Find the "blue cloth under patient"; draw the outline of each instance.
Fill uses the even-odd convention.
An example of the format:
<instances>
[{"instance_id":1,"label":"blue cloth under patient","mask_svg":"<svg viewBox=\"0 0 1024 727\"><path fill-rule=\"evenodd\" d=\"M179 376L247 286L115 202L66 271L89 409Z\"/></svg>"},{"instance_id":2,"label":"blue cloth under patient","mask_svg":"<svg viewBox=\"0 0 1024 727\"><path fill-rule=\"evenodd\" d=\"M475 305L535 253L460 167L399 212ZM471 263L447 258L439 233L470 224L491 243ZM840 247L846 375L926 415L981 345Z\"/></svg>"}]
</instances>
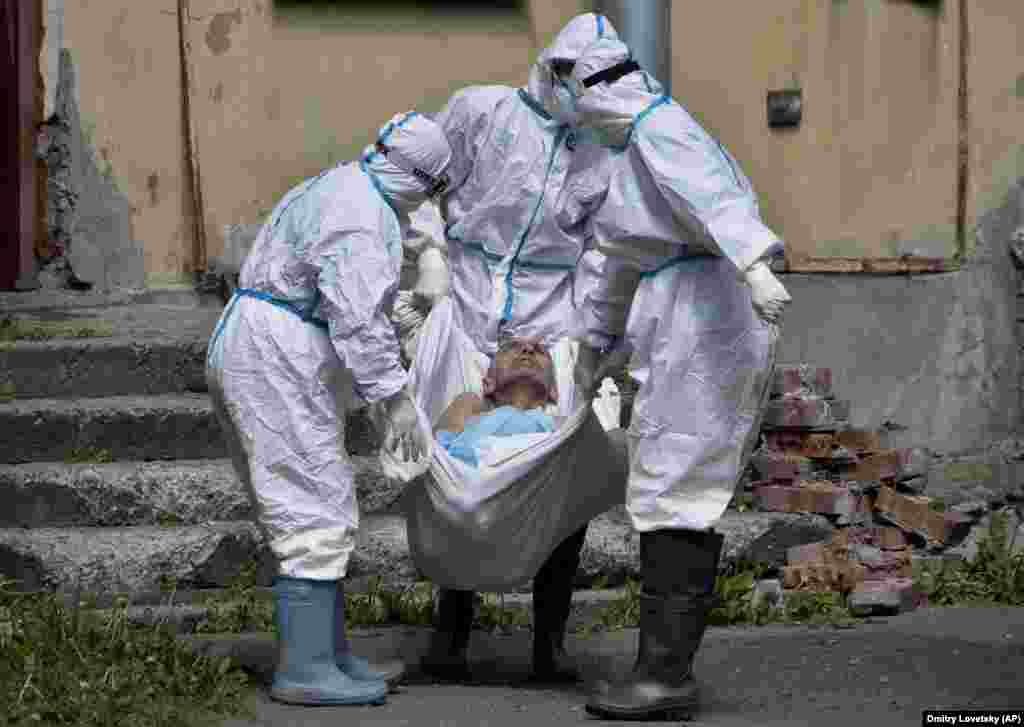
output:
<instances>
[{"instance_id":1,"label":"blue cloth under patient","mask_svg":"<svg viewBox=\"0 0 1024 727\"><path fill-rule=\"evenodd\" d=\"M474 467L478 467L478 453L481 440L488 436L505 436L549 432L554 431L554 419L540 409L523 410L512 406L501 406L495 410L470 418L462 432L438 431L436 437L438 442L452 456Z\"/></svg>"}]
</instances>

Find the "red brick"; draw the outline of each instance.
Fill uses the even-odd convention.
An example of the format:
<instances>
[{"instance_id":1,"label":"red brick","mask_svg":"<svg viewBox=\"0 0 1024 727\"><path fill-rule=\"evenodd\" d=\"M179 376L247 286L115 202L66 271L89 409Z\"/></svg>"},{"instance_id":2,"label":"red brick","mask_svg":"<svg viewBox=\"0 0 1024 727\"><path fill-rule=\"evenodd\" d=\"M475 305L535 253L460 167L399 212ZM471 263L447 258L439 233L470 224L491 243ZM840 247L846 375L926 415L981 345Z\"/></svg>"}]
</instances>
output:
<instances>
[{"instance_id":1,"label":"red brick","mask_svg":"<svg viewBox=\"0 0 1024 727\"><path fill-rule=\"evenodd\" d=\"M755 503L763 510L798 513L808 513L846 515L864 510L867 506L862 496L856 495L842 486L821 482L801 482L796 486L772 485L759 487L754 490Z\"/></svg>"},{"instance_id":2,"label":"red brick","mask_svg":"<svg viewBox=\"0 0 1024 727\"><path fill-rule=\"evenodd\" d=\"M864 566L866 572L865 580L882 580L897 577L909 577L913 575L910 549L884 551L874 546L862 545L853 545L848 550L849 559Z\"/></svg>"},{"instance_id":3,"label":"red brick","mask_svg":"<svg viewBox=\"0 0 1024 727\"><path fill-rule=\"evenodd\" d=\"M872 452L882 449L880 433L872 430L852 429L846 429L835 434L836 441L839 445L856 452Z\"/></svg>"},{"instance_id":4,"label":"red brick","mask_svg":"<svg viewBox=\"0 0 1024 727\"><path fill-rule=\"evenodd\" d=\"M951 541L962 529L970 527L972 520L968 516L953 512L941 512L931 509L931 497L900 494L890 487L883 486L879 491L875 504L876 509L882 517L903 529L917 534L934 543L945 544Z\"/></svg>"},{"instance_id":5,"label":"red brick","mask_svg":"<svg viewBox=\"0 0 1024 727\"><path fill-rule=\"evenodd\" d=\"M833 540L837 545L847 546L851 544L858 544L871 545L886 550L901 550L909 545L905 535L901 530L895 527L879 526L856 526L836 531Z\"/></svg>"},{"instance_id":6,"label":"red brick","mask_svg":"<svg viewBox=\"0 0 1024 727\"><path fill-rule=\"evenodd\" d=\"M794 546L787 549L787 565L798 565L808 563L824 563L834 559L830 541L821 541L819 542L811 543Z\"/></svg>"},{"instance_id":7,"label":"red brick","mask_svg":"<svg viewBox=\"0 0 1024 727\"><path fill-rule=\"evenodd\" d=\"M781 454L771 450L763 450L751 456L751 463L759 475L763 479L786 482L792 482L802 477L809 477L814 471L813 463L808 458Z\"/></svg>"},{"instance_id":8,"label":"red brick","mask_svg":"<svg viewBox=\"0 0 1024 727\"><path fill-rule=\"evenodd\" d=\"M848 401L806 397L795 397L791 398L769 400L764 415L764 426L769 429L783 427L787 428L835 430L843 428L849 418L850 406Z\"/></svg>"},{"instance_id":9,"label":"red brick","mask_svg":"<svg viewBox=\"0 0 1024 727\"><path fill-rule=\"evenodd\" d=\"M833 590L848 591L864 580L867 571L857 563L804 563L797 565L788 565L783 567L783 587L790 589L813 590Z\"/></svg>"},{"instance_id":10,"label":"red brick","mask_svg":"<svg viewBox=\"0 0 1024 727\"><path fill-rule=\"evenodd\" d=\"M903 463L907 458L904 450L883 450L864 455L857 463L851 466L839 468L841 475L847 479L859 481L870 481L893 480L900 477Z\"/></svg>"},{"instance_id":11,"label":"red brick","mask_svg":"<svg viewBox=\"0 0 1024 727\"><path fill-rule=\"evenodd\" d=\"M814 432L783 430L765 432L768 451L773 451L787 456L810 457L829 457L836 442L835 434L828 432Z\"/></svg>"},{"instance_id":12,"label":"red brick","mask_svg":"<svg viewBox=\"0 0 1024 727\"><path fill-rule=\"evenodd\" d=\"M772 394L776 396L782 396L805 393L828 397L832 395L832 373L830 368L803 366L776 366L774 373L772 385Z\"/></svg>"},{"instance_id":13,"label":"red brick","mask_svg":"<svg viewBox=\"0 0 1024 727\"><path fill-rule=\"evenodd\" d=\"M866 580L858 583L849 596L848 606L853 614L859 616L884 615L905 612L924 604L925 600L923 595L915 586L911 578L891 578L877 581Z\"/></svg>"}]
</instances>

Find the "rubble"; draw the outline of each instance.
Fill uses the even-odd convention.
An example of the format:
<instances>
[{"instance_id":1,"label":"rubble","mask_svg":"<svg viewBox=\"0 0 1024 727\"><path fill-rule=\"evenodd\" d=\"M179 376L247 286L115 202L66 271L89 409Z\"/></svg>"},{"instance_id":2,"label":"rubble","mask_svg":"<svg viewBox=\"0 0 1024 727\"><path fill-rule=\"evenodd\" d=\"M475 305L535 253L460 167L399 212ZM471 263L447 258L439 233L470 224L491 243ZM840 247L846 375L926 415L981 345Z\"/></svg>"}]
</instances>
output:
<instances>
[{"instance_id":1,"label":"rubble","mask_svg":"<svg viewBox=\"0 0 1024 727\"><path fill-rule=\"evenodd\" d=\"M848 606L855 615L892 614L915 608L924 601L912 582L914 563L922 558L957 557L975 521L987 522L987 514L999 505L981 494L981 484L949 506L944 499L929 496L929 479L938 458L925 448L886 448L887 431L849 428L850 402L834 398L832 370L803 364L776 368L761 431L761 447L751 456L748 486L756 510L824 516L836 528L829 539L789 547L781 571L781 586L785 590L838 591L848 596ZM1024 447L1007 445L999 452L1017 455Z\"/></svg>"}]
</instances>

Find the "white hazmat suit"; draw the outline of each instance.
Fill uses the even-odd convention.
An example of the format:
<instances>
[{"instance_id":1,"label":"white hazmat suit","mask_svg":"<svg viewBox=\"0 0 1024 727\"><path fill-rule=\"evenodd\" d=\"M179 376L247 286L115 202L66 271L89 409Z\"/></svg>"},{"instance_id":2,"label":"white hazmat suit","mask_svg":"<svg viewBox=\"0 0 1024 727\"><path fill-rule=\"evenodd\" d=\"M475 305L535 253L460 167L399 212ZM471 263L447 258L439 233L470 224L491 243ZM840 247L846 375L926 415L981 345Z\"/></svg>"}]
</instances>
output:
<instances>
[{"instance_id":1,"label":"white hazmat suit","mask_svg":"<svg viewBox=\"0 0 1024 727\"><path fill-rule=\"evenodd\" d=\"M592 219L595 246L607 256L604 275L588 295L581 314L586 342L594 348L606 348L621 335L627 307L626 340L633 352L631 373L641 386L635 399L630 430L631 470L626 503L634 527L641 532L662 529L707 529L724 513L740 475L745 453L753 443L774 356L777 329L758 315L751 303L751 291L739 276L757 260L782 252L782 241L762 222L753 188L733 157L673 99L650 91L655 82L637 69L611 84L600 82L584 90L582 80L630 60L627 47L617 41L594 43L573 70L581 126L595 139L617 149L605 198Z\"/></svg>"},{"instance_id":2,"label":"white hazmat suit","mask_svg":"<svg viewBox=\"0 0 1024 727\"><path fill-rule=\"evenodd\" d=\"M603 163L608 151L598 146L576 144L569 90L551 71L552 60L575 61L586 46L601 38L616 38L615 30L603 16L590 13L575 17L533 64L526 89L497 86L473 86L457 92L436 118L452 144L452 192L445 197L442 210L446 219L451 291L456 324L471 337L480 351L493 355L499 335L539 338L548 346L572 332L577 263L584 250L585 220L604 191Z\"/></svg>"},{"instance_id":3,"label":"white hazmat suit","mask_svg":"<svg viewBox=\"0 0 1024 727\"><path fill-rule=\"evenodd\" d=\"M401 364L399 344L389 316L398 287L403 257L402 242L411 212L426 200L423 182L397 166L375 147L369 147L360 161L338 165L296 186L279 202L259 234L240 274L240 290L225 309L210 344L207 371L211 394L230 445L236 470L257 504L257 520L266 533L284 577L334 581L344 577L359 525L353 469L344 446L345 413L355 397L371 404L392 400L406 387L407 375ZM411 111L397 116L381 130L379 139L417 168L440 178L450 160L450 148L438 126Z\"/></svg>"},{"instance_id":4,"label":"white hazmat suit","mask_svg":"<svg viewBox=\"0 0 1024 727\"><path fill-rule=\"evenodd\" d=\"M788 297L761 260L782 250L781 240L762 223L753 189L733 157L670 97L653 93L651 79L632 61L627 46L611 40L593 43L576 64L571 78L585 139L616 148L606 197L592 219L596 248L606 255L604 275L588 293L580 318L588 353L611 346L623 333L633 351L632 374L639 382L629 433L630 467L626 508L641 541L640 644L633 672L621 681L599 683L586 708L604 719L690 719L699 699L692 663L707 625L724 538L711 527L725 511L756 437L778 335L774 322ZM585 384L595 356L586 354L576 376Z\"/></svg>"}]
</instances>

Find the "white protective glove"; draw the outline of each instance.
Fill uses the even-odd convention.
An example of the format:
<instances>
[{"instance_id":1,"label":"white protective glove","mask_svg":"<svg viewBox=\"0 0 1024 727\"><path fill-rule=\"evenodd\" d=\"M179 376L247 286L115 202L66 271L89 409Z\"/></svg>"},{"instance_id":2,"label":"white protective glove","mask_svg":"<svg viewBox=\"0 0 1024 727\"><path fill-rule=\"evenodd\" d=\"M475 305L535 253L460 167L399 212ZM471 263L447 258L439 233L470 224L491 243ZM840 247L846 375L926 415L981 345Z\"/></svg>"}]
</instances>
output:
<instances>
[{"instance_id":1,"label":"white protective glove","mask_svg":"<svg viewBox=\"0 0 1024 727\"><path fill-rule=\"evenodd\" d=\"M404 388L395 394L378 402L371 406L371 417L375 426L384 433L383 447L404 461L417 460L427 451L427 444L423 439L423 435L419 426L416 408L408 392Z\"/></svg>"},{"instance_id":2,"label":"white protective glove","mask_svg":"<svg viewBox=\"0 0 1024 727\"><path fill-rule=\"evenodd\" d=\"M755 310L762 319L771 323L778 323L783 310L792 300L785 288L772 272L766 263L762 261L757 261L747 269L744 275L745 280L751 289L752 303Z\"/></svg>"},{"instance_id":3,"label":"white protective glove","mask_svg":"<svg viewBox=\"0 0 1024 727\"><path fill-rule=\"evenodd\" d=\"M418 303L428 311L442 298L449 292L449 275L447 262L441 250L434 246L430 246L423 250L418 259L418 272L417 283L414 289L414 295Z\"/></svg>"}]
</instances>

